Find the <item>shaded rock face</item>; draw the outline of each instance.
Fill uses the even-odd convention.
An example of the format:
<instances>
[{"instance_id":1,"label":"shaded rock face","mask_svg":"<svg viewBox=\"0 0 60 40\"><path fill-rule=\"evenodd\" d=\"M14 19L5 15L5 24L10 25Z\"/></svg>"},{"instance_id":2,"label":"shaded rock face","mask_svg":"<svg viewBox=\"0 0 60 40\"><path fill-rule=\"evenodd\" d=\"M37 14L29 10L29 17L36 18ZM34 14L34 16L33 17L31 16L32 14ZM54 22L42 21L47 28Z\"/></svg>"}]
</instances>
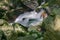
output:
<instances>
[{"instance_id":1,"label":"shaded rock face","mask_svg":"<svg viewBox=\"0 0 60 40\"><path fill-rule=\"evenodd\" d=\"M20 15L16 18L15 23L18 23L26 27L35 26L40 25L43 21L43 19L47 17L47 15L45 11L45 10L42 9L38 12L37 12L34 10L30 12L26 12Z\"/></svg>"},{"instance_id":2,"label":"shaded rock face","mask_svg":"<svg viewBox=\"0 0 60 40\"><path fill-rule=\"evenodd\" d=\"M37 8L39 4L38 5L38 0L20 0L24 3L23 4L32 9L36 9Z\"/></svg>"}]
</instances>

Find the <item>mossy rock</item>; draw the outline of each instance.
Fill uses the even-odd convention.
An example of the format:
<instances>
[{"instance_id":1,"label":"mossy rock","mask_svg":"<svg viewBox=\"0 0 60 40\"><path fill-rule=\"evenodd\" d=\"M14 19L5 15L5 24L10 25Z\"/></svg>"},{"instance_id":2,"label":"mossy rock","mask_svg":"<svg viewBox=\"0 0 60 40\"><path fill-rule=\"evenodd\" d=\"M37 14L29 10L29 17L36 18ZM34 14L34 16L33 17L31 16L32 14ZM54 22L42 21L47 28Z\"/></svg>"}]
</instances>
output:
<instances>
[{"instance_id":1,"label":"mossy rock","mask_svg":"<svg viewBox=\"0 0 60 40\"><path fill-rule=\"evenodd\" d=\"M45 19L43 24L46 30L46 32L44 33L44 40L60 40L60 14L59 14L59 11L60 9L54 9L55 11L53 13L55 13L55 14L51 15L48 16L48 18L46 20ZM57 11L56 11L57 10Z\"/></svg>"}]
</instances>

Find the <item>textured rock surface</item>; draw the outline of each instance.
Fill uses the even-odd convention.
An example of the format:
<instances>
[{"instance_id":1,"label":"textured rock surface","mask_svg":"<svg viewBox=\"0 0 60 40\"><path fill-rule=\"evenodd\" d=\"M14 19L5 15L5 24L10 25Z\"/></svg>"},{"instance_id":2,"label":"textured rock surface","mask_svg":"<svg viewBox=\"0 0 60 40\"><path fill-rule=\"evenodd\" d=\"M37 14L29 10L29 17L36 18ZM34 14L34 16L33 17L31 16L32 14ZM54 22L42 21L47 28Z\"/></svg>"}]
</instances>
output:
<instances>
[{"instance_id":1,"label":"textured rock surface","mask_svg":"<svg viewBox=\"0 0 60 40\"><path fill-rule=\"evenodd\" d=\"M24 3L23 4L32 9L36 9L38 5L38 0L20 0Z\"/></svg>"}]
</instances>

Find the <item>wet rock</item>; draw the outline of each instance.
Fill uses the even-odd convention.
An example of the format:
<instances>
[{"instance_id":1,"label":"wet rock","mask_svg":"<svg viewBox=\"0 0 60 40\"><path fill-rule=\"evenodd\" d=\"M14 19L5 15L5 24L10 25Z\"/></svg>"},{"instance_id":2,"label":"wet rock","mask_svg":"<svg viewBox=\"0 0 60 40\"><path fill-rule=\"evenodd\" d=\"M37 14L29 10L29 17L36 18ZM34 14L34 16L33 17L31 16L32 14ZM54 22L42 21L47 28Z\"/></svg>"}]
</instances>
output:
<instances>
[{"instance_id":1,"label":"wet rock","mask_svg":"<svg viewBox=\"0 0 60 40\"><path fill-rule=\"evenodd\" d=\"M36 9L38 5L38 4L37 0L20 0L24 3L23 4L32 9Z\"/></svg>"}]
</instances>

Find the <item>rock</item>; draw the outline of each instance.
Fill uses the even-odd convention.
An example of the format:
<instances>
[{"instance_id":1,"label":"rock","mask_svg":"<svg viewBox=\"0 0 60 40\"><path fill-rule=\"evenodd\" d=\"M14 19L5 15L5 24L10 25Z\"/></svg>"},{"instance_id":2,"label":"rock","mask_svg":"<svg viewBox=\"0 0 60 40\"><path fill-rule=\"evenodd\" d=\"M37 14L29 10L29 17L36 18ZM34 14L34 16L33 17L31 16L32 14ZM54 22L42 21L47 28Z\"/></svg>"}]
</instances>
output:
<instances>
[{"instance_id":1,"label":"rock","mask_svg":"<svg viewBox=\"0 0 60 40\"><path fill-rule=\"evenodd\" d=\"M0 19L0 25L4 24L4 20L2 19Z\"/></svg>"},{"instance_id":2,"label":"rock","mask_svg":"<svg viewBox=\"0 0 60 40\"><path fill-rule=\"evenodd\" d=\"M55 30L56 31L60 31L60 17L58 16L56 16L55 23L54 31Z\"/></svg>"},{"instance_id":3,"label":"rock","mask_svg":"<svg viewBox=\"0 0 60 40\"><path fill-rule=\"evenodd\" d=\"M38 7L38 3L37 0L21 0L23 4L32 9L36 9Z\"/></svg>"}]
</instances>

